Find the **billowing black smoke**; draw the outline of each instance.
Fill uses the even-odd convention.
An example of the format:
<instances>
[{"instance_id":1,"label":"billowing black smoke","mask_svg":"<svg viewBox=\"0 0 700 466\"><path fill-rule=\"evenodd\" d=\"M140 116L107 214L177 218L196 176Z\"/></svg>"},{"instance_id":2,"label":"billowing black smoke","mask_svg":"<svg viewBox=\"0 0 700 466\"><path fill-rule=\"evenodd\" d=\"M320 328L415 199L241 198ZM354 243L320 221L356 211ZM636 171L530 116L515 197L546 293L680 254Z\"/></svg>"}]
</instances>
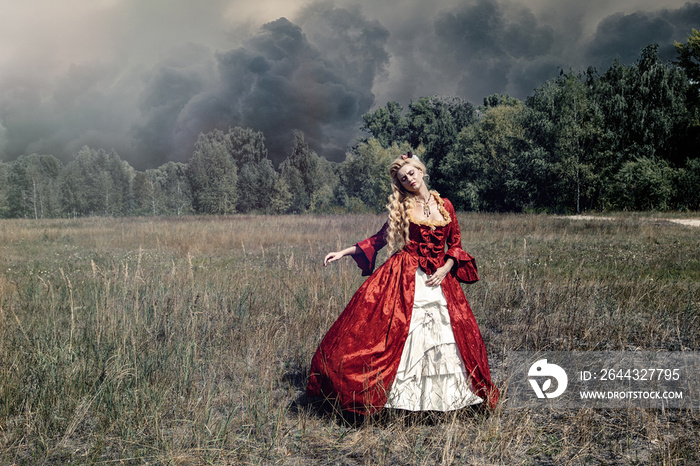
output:
<instances>
[{"instance_id":1,"label":"billowing black smoke","mask_svg":"<svg viewBox=\"0 0 700 466\"><path fill-rule=\"evenodd\" d=\"M248 127L264 132L271 159L277 164L286 157L291 148L293 130L301 130L312 147L330 159L340 160L358 134L360 117L369 110L374 102L372 87L376 76L389 60L384 48L389 33L377 23L365 20L359 12L319 5L307 9L305 16L308 32L284 18L266 24L241 47L216 53L216 82L205 87L205 79L189 66L179 68L162 65L155 71L143 94L140 110L149 117L135 131L141 153L151 154L164 161L171 155L181 159L187 157L199 131L237 126ZM325 52L314 44L326 44Z\"/></svg>"},{"instance_id":2,"label":"billowing black smoke","mask_svg":"<svg viewBox=\"0 0 700 466\"><path fill-rule=\"evenodd\" d=\"M135 0L114 3L101 19L109 28L91 24L85 44L101 44L91 58L59 64L62 42L52 37L45 43L43 60L22 55L26 37L19 38L14 60L0 53L0 127L0 160L12 160L21 154L48 153L67 161L84 145L115 151L137 169L153 168L169 160L188 160L198 133L240 125L264 132L271 159L278 164L291 150L293 129L301 130L313 149L329 159L340 160L359 134L362 114L393 99L405 106L424 95L456 95L478 105L486 95L503 92L522 99L562 69L584 70L591 64L602 73L618 57L624 64L636 61L642 48L655 41L664 60L675 59L674 40L684 42L693 27L700 25L700 4L663 0L655 11L635 11L630 2L544 0L525 6L523 0L396 0L376 1L328 0L301 6L295 15L274 20L260 27L223 19L229 13L235 16L237 0L219 0L201 3L173 1L160 9ZM603 7L614 14L597 18L589 12Z\"/></svg>"}]
</instances>

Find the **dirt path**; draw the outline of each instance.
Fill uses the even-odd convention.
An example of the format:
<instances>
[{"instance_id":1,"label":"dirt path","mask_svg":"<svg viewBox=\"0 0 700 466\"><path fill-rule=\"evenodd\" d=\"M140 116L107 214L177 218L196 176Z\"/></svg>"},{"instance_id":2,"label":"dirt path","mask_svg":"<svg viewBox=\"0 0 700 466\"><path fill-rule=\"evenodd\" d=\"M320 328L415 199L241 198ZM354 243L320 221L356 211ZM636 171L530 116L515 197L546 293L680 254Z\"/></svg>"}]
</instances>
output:
<instances>
[{"instance_id":1,"label":"dirt path","mask_svg":"<svg viewBox=\"0 0 700 466\"><path fill-rule=\"evenodd\" d=\"M666 221L694 227L700 227L700 219L675 219L671 218L665 219L652 218L648 218L648 220L655 221ZM574 215L570 216L566 216L565 218L576 220L598 220L609 221L616 220L616 217L602 216L578 215Z\"/></svg>"},{"instance_id":2,"label":"dirt path","mask_svg":"<svg viewBox=\"0 0 700 466\"><path fill-rule=\"evenodd\" d=\"M700 219L668 219L668 221L685 225L689 226L700 227Z\"/></svg>"}]
</instances>

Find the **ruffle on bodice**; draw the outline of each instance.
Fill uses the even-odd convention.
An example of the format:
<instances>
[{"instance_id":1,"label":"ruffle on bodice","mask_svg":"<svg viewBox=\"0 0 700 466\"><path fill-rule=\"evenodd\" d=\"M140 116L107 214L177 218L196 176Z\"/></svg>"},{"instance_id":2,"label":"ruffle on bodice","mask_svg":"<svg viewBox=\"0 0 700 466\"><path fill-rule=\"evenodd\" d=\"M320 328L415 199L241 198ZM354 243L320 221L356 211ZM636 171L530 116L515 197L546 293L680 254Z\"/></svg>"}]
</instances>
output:
<instances>
[{"instance_id":1,"label":"ruffle on bodice","mask_svg":"<svg viewBox=\"0 0 700 466\"><path fill-rule=\"evenodd\" d=\"M445 227L439 227L433 230L428 227L411 223L409 227L410 241L404 246L403 251L415 257L418 261L420 268L430 276L440 267L445 264Z\"/></svg>"}]
</instances>

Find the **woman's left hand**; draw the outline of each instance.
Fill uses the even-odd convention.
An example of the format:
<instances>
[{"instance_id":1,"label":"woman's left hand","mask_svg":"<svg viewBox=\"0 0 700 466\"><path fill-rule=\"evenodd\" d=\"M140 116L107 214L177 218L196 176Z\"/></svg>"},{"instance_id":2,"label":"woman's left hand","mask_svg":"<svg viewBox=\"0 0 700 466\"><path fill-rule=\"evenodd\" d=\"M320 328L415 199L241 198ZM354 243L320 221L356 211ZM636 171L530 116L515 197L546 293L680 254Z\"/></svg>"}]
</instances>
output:
<instances>
[{"instance_id":1,"label":"woman's left hand","mask_svg":"<svg viewBox=\"0 0 700 466\"><path fill-rule=\"evenodd\" d=\"M452 268L452 264L445 263L445 265L437 269L435 273L429 276L425 283L427 286L434 287L439 286L444 279Z\"/></svg>"}]
</instances>

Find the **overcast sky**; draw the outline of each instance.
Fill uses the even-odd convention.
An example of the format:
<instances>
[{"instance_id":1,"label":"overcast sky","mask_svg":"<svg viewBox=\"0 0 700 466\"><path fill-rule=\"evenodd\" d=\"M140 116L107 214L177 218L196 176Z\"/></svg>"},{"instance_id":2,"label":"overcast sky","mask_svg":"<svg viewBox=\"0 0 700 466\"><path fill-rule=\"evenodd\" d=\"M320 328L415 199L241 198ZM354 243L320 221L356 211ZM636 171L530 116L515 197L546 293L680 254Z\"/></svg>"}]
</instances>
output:
<instances>
[{"instance_id":1,"label":"overcast sky","mask_svg":"<svg viewBox=\"0 0 700 466\"><path fill-rule=\"evenodd\" d=\"M692 28L700 28L700 3L672 0L339 0L312 2L297 0L0 0L0 160L11 161L20 154L45 153L67 161L84 145L114 150L137 169L153 168L169 160L187 161L199 132L239 125L264 132L271 158L278 164L291 148L293 129L301 130L318 154L339 161L358 135L361 115L393 99L405 106L424 95L456 95L479 105L491 93L506 93L522 99L561 69L583 71L591 64L602 72L618 57L625 63L635 63L643 46L658 42L663 60L675 59L673 40L685 42Z\"/></svg>"}]
</instances>

